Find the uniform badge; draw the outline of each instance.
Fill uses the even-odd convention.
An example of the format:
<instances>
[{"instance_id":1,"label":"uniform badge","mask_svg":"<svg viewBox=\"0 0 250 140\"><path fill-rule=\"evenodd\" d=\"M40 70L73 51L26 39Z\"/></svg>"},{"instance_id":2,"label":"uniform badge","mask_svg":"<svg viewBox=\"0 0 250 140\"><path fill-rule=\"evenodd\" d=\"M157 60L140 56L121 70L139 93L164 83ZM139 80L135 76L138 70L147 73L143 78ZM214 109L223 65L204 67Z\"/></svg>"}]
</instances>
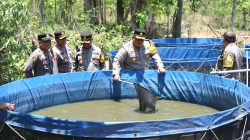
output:
<instances>
[{"instance_id":1,"label":"uniform badge","mask_svg":"<svg viewBox=\"0 0 250 140\"><path fill-rule=\"evenodd\" d=\"M154 46L151 42L150 45L150 52L152 55L158 53L157 48L155 46L155 44Z\"/></svg>"},{"instance_id":2,"label":"uniform badge","mask_svg":"<svg viewBox=\"0 0 250 140\"><path fill-rule=\"evenodd\" d=\"M100 60L101 63L104 63L105 62L105 58L103 54L102 53Z\"/></svg>"},{"instance_id":3,"label":"uniform badge","mask_svg":"<svg viewBox=\"0 0 250 140\"><path fill-rule=\"evenodd\" d=\"M224 51L223 55L224 53L224 56L226 56L228 55L228 52Z\"/></svg>"},{"instance_id":4,"label":"uniform badge","mask_svg":"<svg viewBox=\"0 0 250 140\"><path fill-rule=\"evenodd\" d=\"M45 60L46 58L43 54L41 57L42 60Z\"/></svg>"},{"instance_id":5,"label":"uniform badge","mask_svg":"<svg viewBox=\"0 0 250 140\"><path fill-rule=\"evenodd\" d=\"M33 56L32 59L34 61L38 60L37 59L37 56Z\"/></svg>"},{"instance_id":6,"label":"uniform badge","mask_svg":"<svg viewBox=\"0 0 250 140\"><path fill-rule=\"evenodd\" d=\"M43 65L47 65L48 64L47 61L43 61L43 63L42 61Z\"/></svg>"},{"instance_id":7,"label":"uniform badge","mask_svg":"<svg viewBox=\"0 0 250 140\"><path fill-rule=\"evenodd\" d=\"M231 57L228 52L225 51L224 53L224 57L226 57L226 60L224 60L223 65L224 67L229 68L233 67L234 60L235 59Z\"/></svg>"},{"instance_id":8,"label":"uniform badge","mask_svg":"<svg viewBox=\"0 0 250 140\"><path fill-rule=\"evenodd\" d=\"M136 58L132 58L132 61L135 62L136 60Z\"/></svg>"}]
</instances>

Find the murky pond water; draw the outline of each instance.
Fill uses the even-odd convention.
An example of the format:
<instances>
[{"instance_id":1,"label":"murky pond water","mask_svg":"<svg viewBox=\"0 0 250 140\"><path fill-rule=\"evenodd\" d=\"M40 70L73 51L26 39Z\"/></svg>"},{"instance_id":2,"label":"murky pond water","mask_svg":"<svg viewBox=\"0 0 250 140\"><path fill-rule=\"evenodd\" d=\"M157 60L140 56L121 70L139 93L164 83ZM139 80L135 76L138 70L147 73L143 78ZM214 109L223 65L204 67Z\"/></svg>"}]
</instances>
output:
<instances>
[{"instance_id":1,"label":"murky pond water","mask_svg":"<svg viewBox=\"0 0 250 140\"><path fill-rule=\"evenodd\" d=\"M157 120L168 119L181 118L195 116L204 115L218 112L219 111L209 107L193 104L182 102L166 100L161 100L157 101L156 106L158 110L157 112L150 114L140 113L138 110L139 104L137 99L124 99L119 101L109 100L102 100L88 101L73 103L54 106L31 112L31 114L38 115L48 116L53 117L74 120L97 121L140 121Z\"/></svg>"}]
</instances>

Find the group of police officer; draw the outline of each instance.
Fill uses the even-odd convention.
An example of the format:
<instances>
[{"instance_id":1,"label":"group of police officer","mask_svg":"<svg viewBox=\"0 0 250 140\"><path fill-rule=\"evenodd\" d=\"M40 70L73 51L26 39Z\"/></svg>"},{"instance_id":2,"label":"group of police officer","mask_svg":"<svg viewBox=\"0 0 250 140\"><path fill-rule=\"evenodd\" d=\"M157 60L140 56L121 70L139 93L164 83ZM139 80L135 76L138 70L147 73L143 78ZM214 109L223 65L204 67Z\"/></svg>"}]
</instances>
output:
<instances>
[{"instance_id":1,"label":"group of police officer","mask_svg":"<svg viewBox=\"0 0 250 140\"><path fill-rule=\"evenodd\" d=\"M63 30L58 31L54 32L54 37L56 42L55 46L51 49L51 41L52 39L50 35L46 34L40 34L37 36L39 45L37 49L32 52L24 69L25 76L28 78L38 76L59 73L66 73L74 71L92 71L101 70L105 68L105 60L100 48L96 46L92 43L93 40L91 32L85 31L81 33L81 46L79 46L80 50L76 53L75 60L72 60L71 51L67 43L67 36Z\"/></svg>"},{"instance_id":2,"label":"group of police officer","mask_svg":"<svg viewBox=\"0 0 250 140\"><path fill-rule=\"evenodd\" d=\"M93 39L93 33L86 31L81 33L81 46L78 46L79 50L76 54L74 62L71 57L71 53L69 48L66 42L67 37L64 31L61 30L54 33L54 37L56 41L56 45L51 49L51 37L47 34L40 34L37 36L39 44L39 47L31 54L25 67L24 71L26 78L31 77L51 74L56 73L65 73L75 71L90 71L105 70L105 61L104 56L100 48L96 46L92 43ZM130 41L124 44L119 50L114 59L113 66L113 74L114 80L120 80L120 73L121 69L142 70L149 69L149 64L150 58L152 58L157 67L160 74L165 72L164 66L159 55L155 46L152 41L145 39L145 30L141 29L135 29L133 36ZM220 70L236 70L241 69L242 65L243 58L243 54L239 47L236 44L236 34L230 31L224 32L223 39L224 47L221 55L218 60L217 67ZM14 110L14 104L10 103L0 103L0 109L5 108L5 109ZM232 78L240 80L240 73L225 73L224 76L230 78Z\"/></svg>"},{"instance_id":3,"label":"group of police officer","mask_svg":"<svg viewBox=\"0 0 250 140\"><path fill-rule=\"evenodd\" d=\"M24 73L26 78L32 77L52 74L61 73L66 73L74 71L90 71L105 70L105 60L104 55L99 47L93 44L93 35L90 31L85 31L81 33L81 45L77 47L79 50L76 54L74 61L72 60L71 53L70 49L67 44L67 36L63 30L58 31L54 32L54 38L56 42L55 46L52 49L51 46L52 37L48 34L39 34L37 37L39 45L31 54L26 65L24 69ZM158 73L164 73L165 71L164 66L159 55L155 46L152 41L145 39L145 30L141 29L135 29L133 36L130 41L124 44L120 49L114 59L113 66L113 72L114 80L120 80L120 69L142 70L149 69L149 63L151 57L153 59L158 68ZM11 103L0 103L0 109L4 109L13 110L15 105Z\"/></svg>"},{"instance_id":4,"label":"group of police officer","mask_svg":"<svg viewBox=\"0 0 250 140\"><path fill-rule=\"evenodd\" d=\"M79 50L73 60L72 60L70 48L68 46L66 42L67 41L67 37L63 29L58 31L54 32L54 37L56 42L55 46L51 49L51 36L47 34L41 34L37 35L39 46L37 49L32 52L24 69L25 76L28 78L38 76L59 73L65 73L75 71L90 71L105 70L105 59L104 55L99 47L93 44L93 35L90 31L85 31L81 33L81 46L78 46ZM120 80L120 71L122 68L126 69L137 70L141 70L148 69L149 65L150 57L152 58L158 67L159 74L165 72L164 66L159 56L156 48L152 41L145 39L145 30L141 29L135 29L132 39L128 42L124 44L118 52L114 59L113 66L113 74L115 80ZM124 65L121 68L121 62Z\"/></svg>"},{"instance_id":5,"label":"group of police officer","mask_svg":"<svg viewBox=\"0 0 250 140\"><path fill-rule=\"evenodd\" d=\"M51 37L47 34L39 34L37 38L38 38L39 46L30 56L24 70L26 78L31 77L45 75L57 73L65 73L75 71L90 71L105 70L105 60L104 55L99 47L93 44L93 35L90 31L85 31L80 34L81 38L81 44L82 45L78 46L79 50L73 60L71 54L70 49L66 43L67 37L63 30L58 31L54 32L54 36L56 44L51 50ZM120 80L120 73L121 69L142 70L149 69L150 58L152 58L158 68L158 73L164 73L165 71L164 66L153 42L149 40L145 39L145 30L141 29L135 29L131 40L122 45L115 57L113 63L113 72L114 80ZM217 65L219 70L234 70L241 69L243 58L243 54L241 50L235 45L236 39L236 34L230 31L226 31L223 36L224 40L224 47L222 55L220 57ZM223 75L229 78L240 79L240 73L227 73Z\"/></svg>"}]
</instances>

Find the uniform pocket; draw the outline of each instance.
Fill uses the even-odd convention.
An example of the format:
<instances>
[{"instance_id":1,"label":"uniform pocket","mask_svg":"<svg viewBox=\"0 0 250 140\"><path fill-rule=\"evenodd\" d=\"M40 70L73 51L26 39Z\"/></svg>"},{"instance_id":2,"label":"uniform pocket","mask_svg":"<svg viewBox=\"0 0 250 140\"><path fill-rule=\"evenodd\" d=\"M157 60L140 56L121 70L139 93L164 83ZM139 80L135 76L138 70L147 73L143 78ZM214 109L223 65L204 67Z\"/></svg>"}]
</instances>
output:
<instances>
[{"instance_id":1,"label":"uniform pocket","mask_svg":"<svg viewBox=\"0 0 250 140\"><path fill-rule=\"evenodd\" d=\"M80 65L84 64L83 63L82 57L80 56L78 56L77 59Z\"/></svg>"},{"instance_id":2,"label":"uniform pocket","mask_svg":"<svg viewBox=\"0 0 250 140\"><path fill-rule=\"evenodd\" d=\"M129 57L130 61L134 62L137 61L136 56L134 52L131 52L129 55Z\"/></svg>"},{"instance_id":3,"label":"uniform pocket","mask_svg":"<svg viewBox=\"0 0 250 140\"><path fill-rule=\"evenodd\" d=\"M97 52L96 54L93 54L92 57L92 62L96 65L98 65L99 64L100 56Z\"/></svg>"},{"instance_id":4,"label":"uniform pocket","mask_svg":"<svg viewBox=\"0 0 250 140\"><path fill-rule=\"evenodd\" d=\"M148 59L150 58L150 53L146 54L145 53L145 58Z\"/></svg>"},{"instance_id":5,"label":"uniform pocket","mask_svg":"<svg viewBox=\"0 0 250 140\"><path fill-rule=\"evenodd\" d=\"M49 65L46 59L41 61L43 65L44 69L49 69Z\"/></svg>"}]
</instances>

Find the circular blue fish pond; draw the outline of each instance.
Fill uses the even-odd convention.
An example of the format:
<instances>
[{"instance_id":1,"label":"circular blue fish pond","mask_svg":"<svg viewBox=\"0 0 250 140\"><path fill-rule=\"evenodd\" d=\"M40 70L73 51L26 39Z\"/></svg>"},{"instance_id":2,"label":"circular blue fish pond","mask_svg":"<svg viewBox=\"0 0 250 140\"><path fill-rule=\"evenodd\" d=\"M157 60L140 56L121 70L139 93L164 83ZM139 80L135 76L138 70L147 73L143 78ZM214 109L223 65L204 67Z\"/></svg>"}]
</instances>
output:
<instances>
[{"instance_id":1,"label":"circular blue fish pond","mask_svg":"<svg viewBox=\"0 0 250 140\"><path fill-rule=\"evenodd\" d=\"M204 48L217 49L221 49L223 46L223 39L221 38L157 38L159 39L154 39L152 40L157 47L187 47Z\"/></svg>"},{"instance_id":2,"label":"circular blue fish pond","mask_svg":"<svg viewBox=\"0 0 250 140\"><path fill-rule=\"evenodd\" d=\"M70 103L80 101L106 99L116 99L137 98L136 91L133 86L129 86L124 83L114 82L110 79L112 76L112 71L88 72L83 72L43 76L17 81L0 86L0 101L15 103L16 111L10 111L4 110L0 111L0 119L2 123L0 137L4 139L20 139L21 136L27 139L63 139L109 138L117 139L126 138L156 138L170 140L176 139L187 140L218 140L227 140L239 138L246 133L249 129L249 120L248 115L250 108L249 98L250 90L247 86L237 81L216 76L199 73L174 71L168 71L164 74L160 75L154 70L148 70L146 71L122 71L122 80L137 83L162 97L164 99L180 101L203 105L211 107L221 111L217 113L203 116L196 116L189 118L179 118L168 120L160 120L129 122L97 122L81 121L61 119L42 116L30 115L29 112L54 105Z\"/></svg>"},{"instance_id":3,"label":"circular blue fish pond","mask_svg":"<svg viewBox=\"0 0 250 140\"><path fill-rule=\"evenodd\" d=\"M211 72L215 66L218 58L221 53L221 50L216 49L202 48L176 47L157 47L158 52L159 56L160 56L165 68L169 70L177 70L184 71L182 70L189 71L207 73ZM115 56L116 55L118 51L114 50L109 52L109 63L112 64ZM152 60L150 62L150 68L154 69L156 66ZM109 69L112 70L112 65L110 65Z\"/></svg>"}]
</instances>

